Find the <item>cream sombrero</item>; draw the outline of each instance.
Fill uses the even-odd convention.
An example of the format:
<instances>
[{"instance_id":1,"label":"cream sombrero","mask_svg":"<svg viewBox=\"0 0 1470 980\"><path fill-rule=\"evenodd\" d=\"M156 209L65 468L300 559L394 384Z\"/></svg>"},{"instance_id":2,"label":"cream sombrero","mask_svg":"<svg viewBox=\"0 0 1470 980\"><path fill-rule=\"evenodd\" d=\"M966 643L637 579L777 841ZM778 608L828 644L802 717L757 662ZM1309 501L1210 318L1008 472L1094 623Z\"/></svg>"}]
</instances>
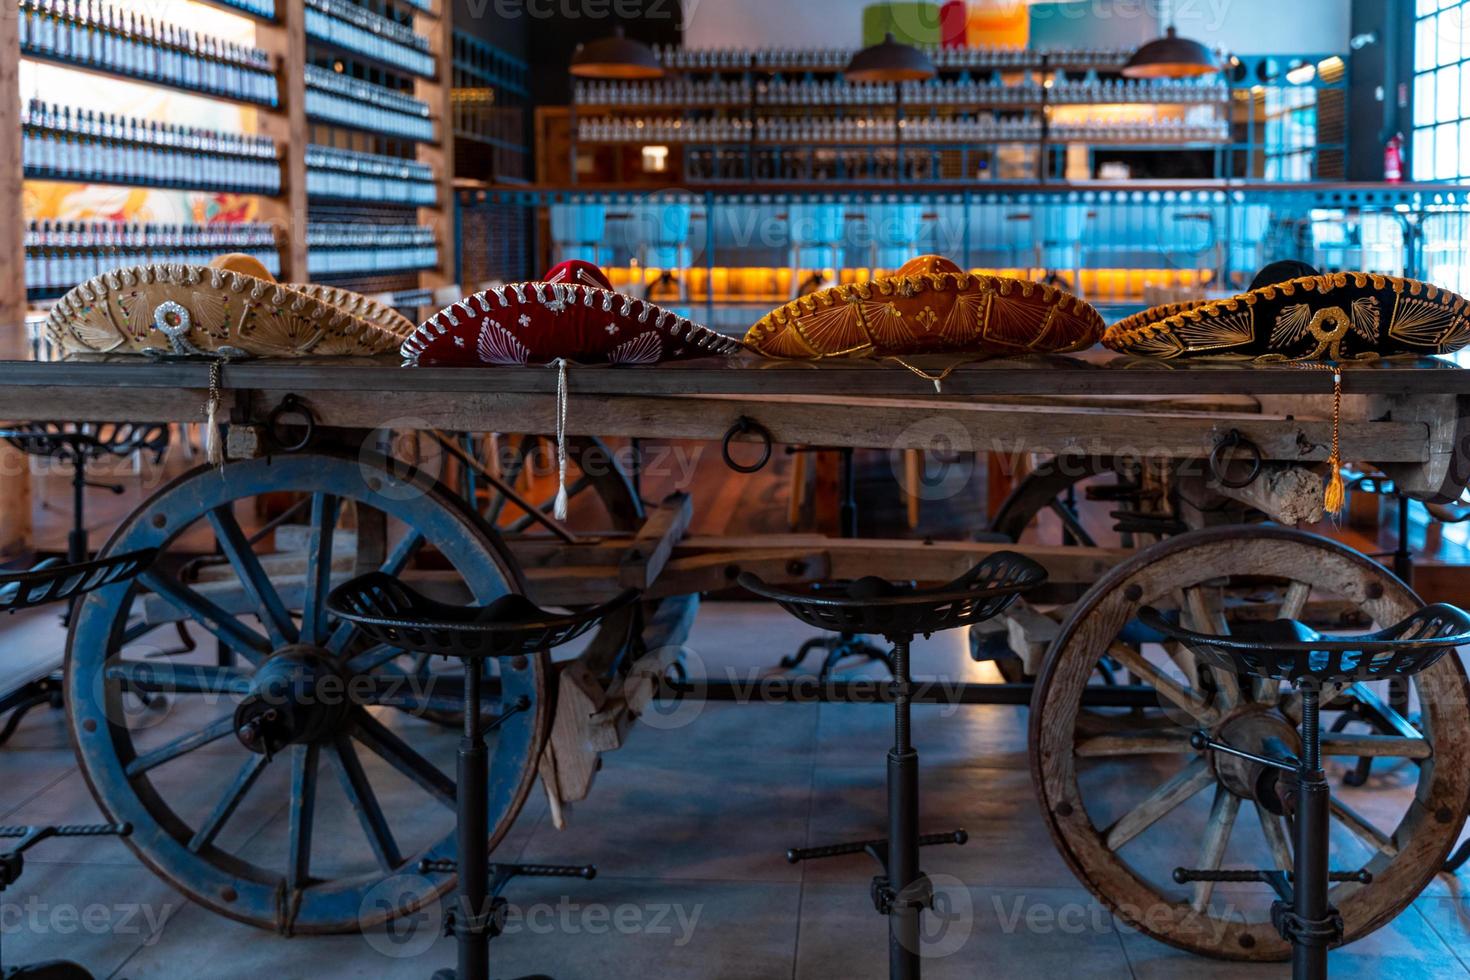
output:
<instances>
[{"instance_id":1,"label":"cream sombrero","mask_svg":"<svg viewBox=\"0 0 1470 980\"><path fill-rule=\"evenodd\" d=\"M1111 325L1103 337L1104 346L1129 355L1167 359L1204 356L1248 358L1267 363L1370 360L1382 357L1452 353L1470 343L1470 305L1464 297L1418 280L1358 272L1304 275L1274 283L1264 272L1250 291L1227 299L1157 306Z\"/></svg>"},{"instance_id":2,"label":"cream sombrero","mask_svg":"<svg viewBox=\"0 0 1470 980\"><path fill-rule=\"evenodd\" d=\"M818 291L777 308L752 326L744 339L747 346L769 357L807 359L882 357L928 354L973 356L1068 352L1093 346L1103 329L1103 318L1090 304L1058 288L1025 280L966 273L950 260L930 254L908 261L895 275Z\"/></svg>"},{"instance_id":3,"label":"cream sombrero","mask_svg":"<svg viewBox=\"0 0 1470 980\"><path fill-rule=\"evenodd\" d=\"M104 273L75 287L58 301L46 319L50 340L69 353L125 353L212 354L234 357L366 356L394 351L413 328L411 322L386 306L362 296L331 287L277 283L258 261L245 256L222 256L207 266L160 264L121 268Z\"/></svg>"}]
</instances>

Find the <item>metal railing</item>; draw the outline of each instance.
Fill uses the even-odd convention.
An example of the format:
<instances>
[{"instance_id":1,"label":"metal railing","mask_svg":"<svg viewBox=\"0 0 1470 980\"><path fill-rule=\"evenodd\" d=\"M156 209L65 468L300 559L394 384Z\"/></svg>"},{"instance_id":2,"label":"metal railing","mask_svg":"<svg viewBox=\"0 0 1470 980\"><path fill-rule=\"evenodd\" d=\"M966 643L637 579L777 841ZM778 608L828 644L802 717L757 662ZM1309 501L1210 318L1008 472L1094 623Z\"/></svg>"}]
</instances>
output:
<instances>
[{"instance_id":1,"label":"metal railing","mask_svg":"<svg viewBox=\"0 0 1470 980\"><path fill-rule=\"evenodd\" d=\"M779 289L794 291L811 270L865 276L925 253L942 253L968 269L1008 270L1036 277L1055 276L1098 302L1138 302L1148 277L1177 286L1226 291L1243 287L1265 262L1288 258L1305 261L1324 271L1370 271L1425 279L1455 290L1470 290L1470 187L1439 185L1129 185L1009 186L949 192L898 192L874 189L822 193L802 190L745 192L508 189L463 196L460 215L519 215L527 237L519 249L496 241L497 266L475 270L485 278L532 278L554 260L577 257L650 277L672 271L682 303L713 308L731 297L719 287L731 270L787 270ZM504 222L468 222L470 226L505 227Z\"/></svg>"}]
</instances>

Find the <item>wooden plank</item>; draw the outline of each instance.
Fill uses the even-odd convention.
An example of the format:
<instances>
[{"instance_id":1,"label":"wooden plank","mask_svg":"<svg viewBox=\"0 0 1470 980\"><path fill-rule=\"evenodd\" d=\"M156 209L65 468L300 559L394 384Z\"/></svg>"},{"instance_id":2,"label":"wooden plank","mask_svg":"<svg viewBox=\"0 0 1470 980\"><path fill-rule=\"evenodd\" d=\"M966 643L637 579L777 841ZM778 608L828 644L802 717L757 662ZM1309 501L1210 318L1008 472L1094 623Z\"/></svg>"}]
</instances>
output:
<instances>
[{"instance_id":1,"label":"wooden plank","mask_svg":"<svg viewBox=\"0 0 1470 980\"><path fill-rule=\"evenodd\" d=\"M733 581L740 568L748 569L756 562L774 566L774 581L798 582L806 580L817 568L825 568L834 578L856 578L871 574L899 575L927 582L950 581L997 551L1010 550L1028 555L1046 567L1052 582L1087 584L1135 552L1123 549L954 541L921 541L886 539L846 539L799 534L795 535L758 535L745 537L689 536L676 544L668 567L654 589L659 593L678 569L715 568L722 579ZM583 569L608 579L626 547L627 538L609 537L590 544L567 545L545 540L517 540L510 543L518 561L530 576L553 577L568 570ZM616 588L610 580L603 587Z\"/></svg>"},{"instance_id":2,"label":"wooden plank","mask_svg":"<svg viewBox=\"0 0 1470 980\"><path fill-rule=\"evenodd\" d=\"M549 799L555 827L563 828L569 804L586 798L600 764L600 754L620 748L632 723L643 713L667 670L677 659L698 611L698 596L691 595L665 601L643 632L646 654L633 664L626 675L606 684L601 666L583 656L565 665L558 676L557 708L548 740L539 763L539 772Z\"/></svg>"},{"instance_id":3,"label":"wooden plank","mask_svg":"<svg viewBox=\"0 0 1470 980\"><path fill-rule=\"evenodd\" d=\"M1202 415L1040 407L1021 412L1011 407L940 402L910 407L879 407L846 397L821 404L781 405L762 399L720 399L611 396L580 401L574 393L567 421L568 435L721 440L740 417L755 419L768 429L774 442L889 449L930 448L935 416L944 416L956 451L1145 457L1204 458L1228 431L1236 430L1260 447L1264 459L1288 462L1325 462L1331 446L1331 421L1220 414ZM386 417L411 418L426 426L465 431L542 431L554 424L555 397L512 393L464 394L448 399L443 392L333 392L328 398L296 392L323 425L349 427L379 424ZM1341 427L1342 457L1377 462L1423 462L1428 458L1427 429L1423 422L1345 421ZM291 391L258 391L256 404L274 407Z\"/></svg>"},{"instance_id":4,"label":"wooden plank","mask_svg":"<svg viewBox=\"0 0 1470 980\"><path fill-rule=\"evenodd\" d=\"M652 367L576 367L569 381L573 394L715 395L787 394L852 398L855 394L914 398L926 404L991 395L1076 398L1102 396L1331 395L1331 373L1269 366L1153 364L1126 361L1101 350L1076 355L999 360L956 368L939 395L930 383L890 364L869 362L772 362L752 355L667 363ZM440 368L401 369L396 355L365 359L337 358L296 361L250 361L231 365L227 371L234 386L267 389L555 393L555 372L543 370ZM208 367L197 363L155 364L144 358L115 355L78 358L65 364L0 364L0 385L72 384L84 387L207 387ZM1408 359L1344 367L1344 389L1348 394L1470 394L1470 372L1438 359Z\"/></svg>"},{"instance_id":5,"label":"wooden plank","mask_svg":"<svg viewBox=\"0 0 1470 980\"><path fill-rule=\"evenodd\" d=\"M649 516L619 563L618 582L623 587L645 590L651 587L666 565L678 540L683 537L691 522L693 513L692 498L687 492L677 492L668 496L656 510Z\"/></svg>"},{"instance_id":6,"label":"wooden plank","mask_svg":"<svg viewBox=\"0 0 1470 980\"><path fill-rule=\"evenodd\" d=\"M1048 615L1037 610L1023 599L1017 601L1004 613L1009 647L1022 662L1025 672L1031 675L1039 673L1043 658L1060 631L1060 622L1065 616Z\"/></svg>"}]
</instances>

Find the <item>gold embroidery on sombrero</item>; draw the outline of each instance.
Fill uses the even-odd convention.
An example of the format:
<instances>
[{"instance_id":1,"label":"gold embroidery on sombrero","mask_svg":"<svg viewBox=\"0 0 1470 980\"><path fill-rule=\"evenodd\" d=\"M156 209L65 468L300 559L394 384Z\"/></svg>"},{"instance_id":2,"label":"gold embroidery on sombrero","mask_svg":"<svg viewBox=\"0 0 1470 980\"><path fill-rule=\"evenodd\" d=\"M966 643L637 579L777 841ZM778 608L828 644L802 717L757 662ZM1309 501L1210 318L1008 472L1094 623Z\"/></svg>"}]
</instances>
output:
<instances>
[{"instance_id":1,"label":"gold embroidery on sombrero","mask_svg":"<svg viewBox=\"0 0 1470 980\"><path fill-rule=\"evenodd\" d=\"M1463 336L1463 328L1450 308L1431 299L1416 297L1400 293L1397 298L1394 313L1389 326L1389 336L1399 341L1425 347L1442 348L1457 332Z\"/></svg>"},{"instance_id":2,"label":"gold embroidery on sombrero","mask_svg":"<svg viewBox=\"0 0 1470 980\"><path fill-rule=\"evenodd\" d=\"M987 320L983 335L985 339L1014 348L1031 348L1044 336L1052 307L1039 306L997 293L991 296L990 303L991 316Z\"/></svg>"},{"instance_id":3,"label":"gold embroidery on sombrero","mask_svg":"<svg viewBox=\"0 0 1470 980\"><path fill-rule=\"evenodd\" d=\"M826 351L856 349L867 344L868 340L862 328L855 305L844 303L821 309L801 318L797 329L808 346L814 351Z\"/></svg>"},{"instance_id":4,"label":"gold embroidery on sombrero","mask_svg":"<svg viewBox=\"0 0 1470 980\"><path fill-rule=\"evenodd\" d=\"M1226 350L1249 343L1254 335L1253 312L1247 309L1221 315L1201 317L1197 320L1182 319L1176 329L1183 346L1190 351L1217 350Z\"/></svg>"},{"instance_id":5,"label":"gold embroidery on sombrero","mask_svg":"<svg viewBox=\"0 0 1470 980\"><path fill-rule=\"evenodd\" d=\"M857 308L863 325L876 348L891 349L901 345L914 334L906 323L902 313L892 301L859 301Z\"/></svg>"},{"instance_id":6,"label":"gold embroidery on sombrero","mask_svg":"<svg viewBox=\"0 0 1470 980\"><path fill-rule=\"evenodd\" d=\"M1131 352L1146 356L1165 358L1173 358L1184 352L1185 346L1173 332L1165 330L1139 329L1135 335L1129 339L1128 347Z\"/></svg>"},{"instance_id":7,"label":"gold embroidery on sombrero","mask_svg":"<svg viewBox=\"0 0 1470 980\"><path fill-rule=\"evenodd\" d=\"M1379 340L1380 308L1377 298L1369 296L1356 299L1351 303L1351 315L1353 330L1369 344L1376 346Z\"/></svg>"},{"instance_id":8,"label":"gold embroidery on sombrero","mask_svg":"<svg viewBox=\"0 0 1470 980\"><path fill-rule=\"evenodd\" d=\"M982 292L971 292L965 291L957 294L939 331L944 340L957 347L962 346L975 336L977 324L985 323L989 318L989 304L993 294L988 291Z\"/></svg>"},{"instance_id":9,"label":"gold embroidery on sombrero","mask_svg":"<svg viewBox=\"0 0 1470 980\"><path fill-rule=\"evenodd\" d=\"M1284 307L1278 315L1270 337L1269 343L1274 347L1287 347L1297 342L1306 334L1308 326L1312 320L1313 311L1307 303L1299 303Z\"/></svg>"}]
</instances>

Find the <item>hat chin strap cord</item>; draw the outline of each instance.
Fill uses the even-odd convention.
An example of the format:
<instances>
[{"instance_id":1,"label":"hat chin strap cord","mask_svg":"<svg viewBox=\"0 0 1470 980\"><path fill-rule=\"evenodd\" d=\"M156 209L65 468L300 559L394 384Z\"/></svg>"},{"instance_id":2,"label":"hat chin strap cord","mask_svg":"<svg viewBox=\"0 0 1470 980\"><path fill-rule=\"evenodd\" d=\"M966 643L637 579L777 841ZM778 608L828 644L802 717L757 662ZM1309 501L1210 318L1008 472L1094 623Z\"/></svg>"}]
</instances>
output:
<instances>
[{"instance_id":1,"label":"hat chin strap cord","mask_svg":"<svg viewBox=\"0 0 1470 980\"><path fill-rule=\"evenodd\" d=\"M1329 472L1327 484L1324 489L1323 506L1329 515L1334 514L1342 508L1345 498L1345 489L1341 474L1342 462L1340 448L1341 409L1342 391L1342 372L1340 366L1332 363L1310 362L1294 362L1292 366L1299 369L1333 372L1333 405L1331 445L1328 461Z\"/></svg>"},{"instance_id":2,"label":"hat chin strap cord","mask_svg":"<svg viewBox=\"0 0 1470 980\"><path fill-rule=\"evenodd\" d=\"M568 496L566 484L567 470L567 458L565 438L568 399L567 390L567 359L558 357L547 366L557 368L556 418L555 434L558 469L558 488L553 509L553 517L559 521L566 519L568 511Z\"/></svg>"}]
</instances>

